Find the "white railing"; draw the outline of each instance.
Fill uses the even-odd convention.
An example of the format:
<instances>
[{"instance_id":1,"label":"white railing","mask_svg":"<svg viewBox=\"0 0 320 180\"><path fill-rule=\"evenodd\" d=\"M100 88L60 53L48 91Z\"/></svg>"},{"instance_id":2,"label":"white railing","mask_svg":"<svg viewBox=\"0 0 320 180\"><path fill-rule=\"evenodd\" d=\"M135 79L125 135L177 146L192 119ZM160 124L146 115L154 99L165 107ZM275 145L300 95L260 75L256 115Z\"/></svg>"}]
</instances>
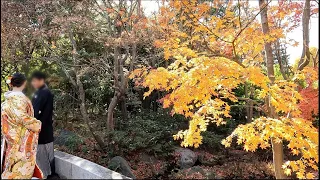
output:
<instances>
[{"instance_id":1,"label":"white railing","mask_svg":"<svg viewBox=\"0 0 320 180\"><path fill-rule=\"evenodd\" d=\"M56 150L55 151L55 169L56 173L60 176L61 179L131 179L129 178L109 169L92 162L79 157Z\"/></svg>"}]
</instances>

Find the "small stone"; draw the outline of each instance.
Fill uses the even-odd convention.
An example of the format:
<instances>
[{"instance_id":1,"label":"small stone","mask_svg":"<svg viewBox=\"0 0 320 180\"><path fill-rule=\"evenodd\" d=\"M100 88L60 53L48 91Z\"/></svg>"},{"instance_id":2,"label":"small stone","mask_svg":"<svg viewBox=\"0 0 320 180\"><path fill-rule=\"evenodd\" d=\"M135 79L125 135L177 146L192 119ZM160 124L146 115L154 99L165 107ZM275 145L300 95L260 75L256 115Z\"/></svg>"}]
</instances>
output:
<instances>
[{"instance_id":1,"label":"small stone","mask_svg":"<svg viewBox=\"0 0 320 180\"><path fill-rule=\"evenodd\" d=\"M119 156L117 156L113 158L109 161L108 167L109 169L117 172L125 176L129 177L133 179L136 179L135 175L133 174L129 165L125 159Z\"/></svg>"},{"instance_id":2,"label":"small stone","mask_svg":"<svg viewBox=\"0 0 320 180\"><path fill-rule=\"evenodd\" d=\"M179 148L177 149L176 149L175 153L179 155L180 159L179 157L178 163L181 169L189 168L193 166L196 162L198 158L197 154L191 150L186 148Z\"/></svg>"}]
</instances>

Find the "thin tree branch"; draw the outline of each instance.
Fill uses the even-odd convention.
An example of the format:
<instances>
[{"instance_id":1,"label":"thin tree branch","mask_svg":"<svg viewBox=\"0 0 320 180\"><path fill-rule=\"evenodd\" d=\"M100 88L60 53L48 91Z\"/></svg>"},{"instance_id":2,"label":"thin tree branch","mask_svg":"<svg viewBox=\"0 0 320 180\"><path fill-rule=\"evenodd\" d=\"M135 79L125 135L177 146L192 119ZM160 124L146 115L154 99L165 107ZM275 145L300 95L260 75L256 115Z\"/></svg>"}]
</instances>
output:
<instances>
[{"instance_id":1,"label":"thin tree branch","mask_svg":"<svg viewBox=\"0 0 320 180\"><path fill-rule=\"evenodd\" d=\"M241 31L241 13L240 0L238 0L238 4L239 16L239 25Z\"/></svg>"},{"instance_id":2,"label":"thin tree branch","mask_svg":"<svg viewBox=\"0 0 320 180\"><path fill-rule=\"evenodd\" d=\"M262 11L272 2L270 0L268 3L267 2L263 8L260 8L260 10L247 24L243 27L245 28L243 28L238 32L233 41L234 43L235 41L246 28L251 24Z\"/></svg>"}]
</instances>

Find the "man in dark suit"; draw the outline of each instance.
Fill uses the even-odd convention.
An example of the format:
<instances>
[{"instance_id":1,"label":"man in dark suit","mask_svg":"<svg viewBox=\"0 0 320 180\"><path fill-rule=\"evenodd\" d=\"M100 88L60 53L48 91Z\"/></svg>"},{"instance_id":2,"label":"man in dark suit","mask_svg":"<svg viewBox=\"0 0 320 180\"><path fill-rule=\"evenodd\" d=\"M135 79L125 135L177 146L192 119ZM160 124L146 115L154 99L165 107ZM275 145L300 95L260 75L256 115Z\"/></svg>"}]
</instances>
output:
<instances>
[{"instance_id":1,"label":"man in dark suit","mask_svg":"<svg viewBox=\"0 0 320 180\"><path fill-rule=\"evenodd\" d=\"M53 119L52 121L53 113L53 95L49 89L45 82L46 78L45 74L41 72L34 72L32 75L31 84L36 90L33 96L32 101L33 106L34 110L34 117L42 122L41 129L39 136L36 161L38 165L42 171L45 179L46 178L54 173L54 152L53 143L54 139L53 134Z\"/></svg>"}]
</instances>

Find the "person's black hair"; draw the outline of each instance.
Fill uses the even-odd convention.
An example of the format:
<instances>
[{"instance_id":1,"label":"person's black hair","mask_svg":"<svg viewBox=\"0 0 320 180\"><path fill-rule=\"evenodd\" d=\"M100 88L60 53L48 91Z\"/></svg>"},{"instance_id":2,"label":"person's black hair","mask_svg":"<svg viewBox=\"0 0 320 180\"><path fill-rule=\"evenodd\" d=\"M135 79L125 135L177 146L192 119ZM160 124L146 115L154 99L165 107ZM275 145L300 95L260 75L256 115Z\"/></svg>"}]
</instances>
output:
<instances>
[{"instance_id":1,"label":"person's black hair","mask_svg":"<svg viewBox=\"0 0 320 180\"><path fill-rule=\"evenodd\" d=\"M18 73L13 74L11 79L11 83L10 83L12 87L21 87L27 79L26 79L25 75L22 74L17 72Z\"/></svg>"},{"instance_id":2,"label":"person's black hair","mask_svg":"<svg viewBox=\"0 0 320 180\"><path fill-rule=\"evenodd\" d=\"M36 71L32 73L31 78L33 79L34 78L39 80L43 80L41 79L45 80L46 78L46 74L42 72L38 71Z\"/></svg>"}]
</instances>

